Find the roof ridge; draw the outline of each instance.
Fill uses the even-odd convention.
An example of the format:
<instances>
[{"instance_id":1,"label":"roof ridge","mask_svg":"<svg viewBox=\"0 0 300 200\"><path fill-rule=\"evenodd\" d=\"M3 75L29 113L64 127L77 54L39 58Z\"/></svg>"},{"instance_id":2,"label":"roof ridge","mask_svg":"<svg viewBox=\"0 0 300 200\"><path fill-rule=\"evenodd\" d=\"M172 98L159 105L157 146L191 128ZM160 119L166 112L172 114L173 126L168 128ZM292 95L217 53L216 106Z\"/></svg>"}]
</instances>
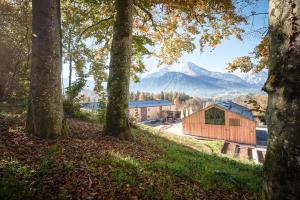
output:
<instances>
[{"instance_id":1,"label":"roof ridge","mask_svg":"<svg viewBox=\"0 0 300 200\"><path fill-rule=\"evenodd\" d=\"M215 105L223 107L223 108L228 110L237 114L239 114L249 119L254 120L254 117L250 109L246 107L236 103L232 101L222 101L222 100L214 103Z\"/></svg>"}]
</instances>

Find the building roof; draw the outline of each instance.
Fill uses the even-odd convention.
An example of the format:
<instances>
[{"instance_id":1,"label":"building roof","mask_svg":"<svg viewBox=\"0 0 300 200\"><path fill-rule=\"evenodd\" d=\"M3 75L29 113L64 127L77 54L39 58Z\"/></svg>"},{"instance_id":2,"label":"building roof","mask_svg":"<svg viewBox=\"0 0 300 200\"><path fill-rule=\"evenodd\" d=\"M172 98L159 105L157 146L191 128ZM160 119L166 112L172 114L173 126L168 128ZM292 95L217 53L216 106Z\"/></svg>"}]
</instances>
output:
<instances>
[{"instance_id":1,"label":"building roof","mask_svg":"<svg viewBox=\"0 0 300 200\"><path fill-rule=\"evenodd\" d=\"M148 100L146 101L129 101L128 104L129 108L136 108L147 107L164 106L170 106L174 104L167 100ZM91 102L89 103L83 103L82 102L81 107L88 109L97 110L99 107L99 103L97 102ZM104 107L107 105L103 105Z\"/></svg>"},{"instance_id":2,"label":"building roof","mask_svg":"<svg viewBox=\"0 0 300 200\"><path fill-rule=\"evenodd\" d=\"M164 106L170 106L174 104L167 100L147 100L145 101L129 101L128 104L129 108L136 108L147 107Z\"/></svg>"},{"instance_id":3,"label":"building roof","mask_svg":"<svg viewBox=\"0 0 300 200\"><path fill-rule=\"evenodd\" d=\"M240 115L250 120L252 120L254 121L255 119L252 113L249 109L245 107L235 103L231 101L217 101L217 102L213 104L221 108L228 110L232 112Z\"/></svg>"}]
</instances>

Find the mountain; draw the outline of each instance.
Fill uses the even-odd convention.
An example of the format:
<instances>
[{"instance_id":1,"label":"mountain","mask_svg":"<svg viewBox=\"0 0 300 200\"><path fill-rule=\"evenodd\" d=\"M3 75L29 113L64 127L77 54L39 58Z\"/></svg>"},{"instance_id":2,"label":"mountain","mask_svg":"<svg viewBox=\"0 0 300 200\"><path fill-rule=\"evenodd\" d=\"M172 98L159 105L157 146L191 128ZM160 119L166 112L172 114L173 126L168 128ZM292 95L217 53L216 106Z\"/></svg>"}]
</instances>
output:
<instances>
[{"instance_id":1,"label":"mountain","mask_svg":"<svg viewBox=\"0 0 300 200\"><path fill-rule=\"evenodd\" d=\"M158 70L160 71L152 73L145 77L150 78L156 78L161 76L168 72L170 72L170 69L166 67L164 67L160 69Z\"/></svg>"},{"instance_id":2,"label":"mountain","mask_svg":"<svg viewBox=\"0 0 300 200\"><path fill-rule=\"evenodd\" d=\"M157 92L166 91L183 92L190 95L195 96L204 97L202 96L209 97L226 95L235 94L243 94L258 93L260 90L260 81L255 82L251 80L249 75L248 79L243 79L236 75L227 73L213 72L200 67L195 64L191 62L189 62L181 66L173 68L162 68L157 72L150 74L144 78L141 79L139 83L130 83L130 90L133 91ZM263 81L263 74L259 78Z\"/></svg>"},{"instance_id":3,"label":"mountain","mask_svg":"<svg viewBox=\"0 0 300 200\"><path fill-rule=\"evenodd\" d=\"M150 74L145 77L140 79L139 83L130 82L130 91L138 91L158 93L162 91L184 92L185 93L192 96L216 98L232 98L237 96L261 93L261 88L266 80L267 72L263 71L257 74L245 74L240 77L234 74L215 72L202 68L191 62L187 62L186 64L179 66L167 68L167 67L162 68L158 71ZM82 92L92 98L92 99L97 97L93 93L94 83L92 80L88 80L85 87ZM64 86L68 85L65 78L63 81ZM102 83L105 88L107 83Z\"/></svg>"},{"instance_id":4,"label":"mountain","mask_svg":"<svg viewBox=\"0 0 300 200\"><path fill-rule=\"evenodd\" d=\"M256 85L258 87L262 87L266 81L268 75L267 71L262 71L258 73L245 74L241 75L244 80L248 83L254 85Z\"/></svg>"},{"instance_id":5,"label":"mountain","mask_svg":"<svg viewBox=\"0 0 300 200\"><path fill-rule=\"evenodd\" d=\"M206 76L219 79L245 84L246 82L246 81L239 77L233 74L227 73L214 72L206 70L207 69L202 68L191 62L187 62L187 63L179 67L179 70L178 67L173 70L176 71L192 76L196 77L199 76Z\"/></svg>"}]
</instances>

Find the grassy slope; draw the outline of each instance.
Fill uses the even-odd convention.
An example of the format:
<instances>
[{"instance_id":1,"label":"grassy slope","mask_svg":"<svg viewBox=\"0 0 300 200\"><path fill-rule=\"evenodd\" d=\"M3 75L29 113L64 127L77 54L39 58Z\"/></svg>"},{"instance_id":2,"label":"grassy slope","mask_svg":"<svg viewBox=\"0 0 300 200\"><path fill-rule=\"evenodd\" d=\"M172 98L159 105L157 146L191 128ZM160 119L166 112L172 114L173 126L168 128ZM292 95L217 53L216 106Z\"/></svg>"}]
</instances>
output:
<instances>
[{"instance_id":1,"label":"grassy slope","mask_svg":"<svg viewBox=\"0 0 300 200\"><path fill-rule=\"evenodd\" d=\"M191 138L187 138L178 136L174 136L167 133L159 132L149 128L147 132L143 132L143 137L145 140L149 140L157 146L164 149L165 154L156 163L146 164L151 168L155 168L159 171L163 171L164 173L168 174L174 178L178 177L187 180L195 181L201 184L206 189L212 189L223 188L227 190L245 190L256 193L260 193L261 181L260 177L261 170L261 166L260 166L248 161L235 159L228 157L222 157L219 152L221 152L222 142L216 141L201 141ZM140 129L135 130L135 134L141 134L141 126ZM149 138L149 133L153 134L154 136ZM142 130L146 130L148 129L142 126Z\"/></svg>"},{"instance_id":2,"label":"grassy slope","mask_svg":"<svg viewBox=\"0 0 300 200\"><path fill-rule=\"evenodd\" d=\"M261 186L261 167L250 162L236 160L218 155L222 143L211 141L198 141L194 139L174 136L145 127L133 128L134 141L121 141L99 135L94 135L79 137L80 132L87 130L91 124L84 123L79 125L84 128L75 136L54 141L41 141L35 138L27 138L22 130L22 126L11 126L7 133L0 135L0 199L49 199L67 199L71 198L96 199L221 199L247 199L258 198ZM32 150L32 146L39 147ZM75 126L74 130L81 129Z\"/></svg>"}]
</instances>

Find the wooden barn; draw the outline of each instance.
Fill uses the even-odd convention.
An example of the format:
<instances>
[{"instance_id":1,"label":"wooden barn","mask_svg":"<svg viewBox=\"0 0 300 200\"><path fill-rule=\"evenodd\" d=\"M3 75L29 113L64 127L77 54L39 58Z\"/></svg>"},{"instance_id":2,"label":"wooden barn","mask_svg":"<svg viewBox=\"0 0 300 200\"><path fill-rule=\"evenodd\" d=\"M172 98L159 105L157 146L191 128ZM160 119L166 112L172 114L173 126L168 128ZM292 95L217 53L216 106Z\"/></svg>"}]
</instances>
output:
<instances>
[{"instance_id":1,"label":"wooden barn","mask_svg":"<svg viewBox=\"0 0 300 200\"><path fill-rule=\"evenodd\" d=\"M238 143L256 145L256 123L251 111L247 108L235 103L231 101L219 101L203 109L184 118L182 123L183 129L183 134L193 135L208 138L224 140Z\"/></svg>"}]
</instances>

